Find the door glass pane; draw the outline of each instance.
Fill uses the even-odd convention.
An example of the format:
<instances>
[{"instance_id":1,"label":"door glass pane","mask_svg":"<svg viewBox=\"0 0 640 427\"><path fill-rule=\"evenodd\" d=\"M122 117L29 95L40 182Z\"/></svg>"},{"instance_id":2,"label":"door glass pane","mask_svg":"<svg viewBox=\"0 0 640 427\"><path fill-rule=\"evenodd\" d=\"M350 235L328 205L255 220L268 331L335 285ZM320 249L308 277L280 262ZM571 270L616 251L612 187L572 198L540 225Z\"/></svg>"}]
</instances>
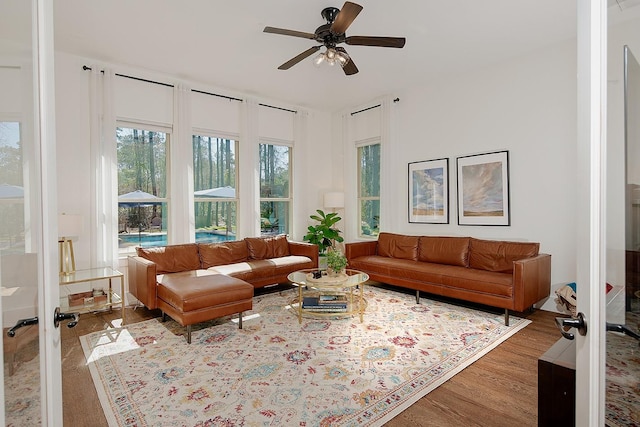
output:
<instances>
[{"instance_id":1,"label":"door glass pane","mask_svg":"<svg viewBox=\"0 0 640 427\"><path fill-rule=\"evenodd\" d=\"M39 288L38 265L38 254L41 243L38 230L41 223L40 208L38 204L39 184L39 164L36 160L36 149L33 135L34 123L33 104L34 95L32 63L27 60L31 51L31 1L0 2L0 40L7 43L0 43L0 306L2 310L2 321L4 368L2 372L4 391L4 425L41 425L39 325L30 321L38 317L38 292ZM24 327L13 329L12 337L7 333L19 323L24 323Z\"/></svg>"},{"instance_id":2,"label":"door glass pane","mask_svg":"<svg viewBox=\"0 0 640 427\"><path fill-rule=\"evenodd\" d=\"M640 65L629 47L625 46L624 53L624 102L626 177L625 200L625 227L624 292L618 293L616 287L607 295L607 320L610 329L621 331L625 333L607 333L606 338L607 351L606 372L605 424L610 425L640 425L640 411L638 405L638 383L640 376L640 363L638 359L638 337L640 337L640 149L640 73ZM609 261L606 271L615 270L619 264Z\"/></svg>"}]
</instances>

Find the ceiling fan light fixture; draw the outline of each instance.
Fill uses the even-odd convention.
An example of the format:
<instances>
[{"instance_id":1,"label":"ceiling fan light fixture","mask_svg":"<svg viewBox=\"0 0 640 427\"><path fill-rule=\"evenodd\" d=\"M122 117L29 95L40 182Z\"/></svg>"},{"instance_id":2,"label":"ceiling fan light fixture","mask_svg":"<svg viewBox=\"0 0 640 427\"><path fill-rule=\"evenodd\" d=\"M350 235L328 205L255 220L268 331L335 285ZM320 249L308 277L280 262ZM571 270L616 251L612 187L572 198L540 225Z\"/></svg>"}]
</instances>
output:
<instances>
[{"instance_id":1,"label":"ceiling fan light fixture","mask_svg":"<svg viewBox=\"0 0 640 427\"><path fill-rule=\"evenodd\" d=\"M325 63L325 54L322 52L321 51L314 59L314 63L316 66L320 66L324 61Z\"/></svg>"},{"instance_id":2,"label":"ceiling fan light fixture","mask_svg":"<svg viewBox=\"0 0 640 427\"><path fill-rule=\"evenodd\" d=\"M350 58L348 54L346 52L338 51L336 55L336 59L339 64L343 67L349 62Z\"/></svg>"}]
</instances>

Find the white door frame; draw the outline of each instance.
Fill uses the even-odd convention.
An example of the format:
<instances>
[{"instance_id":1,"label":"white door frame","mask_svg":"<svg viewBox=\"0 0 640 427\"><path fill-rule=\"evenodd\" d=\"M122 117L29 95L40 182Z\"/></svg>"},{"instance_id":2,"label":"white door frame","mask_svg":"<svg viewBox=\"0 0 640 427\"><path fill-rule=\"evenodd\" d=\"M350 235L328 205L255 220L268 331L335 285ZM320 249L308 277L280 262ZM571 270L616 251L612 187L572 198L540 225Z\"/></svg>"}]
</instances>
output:
<instances>
[{"instance_id":1,"label":"white door frame","mask_svg":"<svg viewBox=\"0 0 640 427\"><path fill-rule=\"evenodd\" d=\"M59 293L57 239L58 230L56 163L55 99L54 54L54 2L47 0L32 0L33 7L34 71L34 90L37 103L35 107L36 119L35 145L40 165L40 210L41 220L38 225L42 227L40 231L41 239L39 270L39 300L40 362L42 426L59 426L63 425L62 408L61 344L59 328L54 327L54 312L59 303Z\"/></svg>"},{"instance_id":2,"label":"white door frame","mask_svg":"<svg viewBox=\"0 0 640 427\"><path fill-rule=\"evenodd\" d=\"M604 289L606 273L605 254L606 237L605 222L606 192L605 187L606 165L606 132L607 0L577 0L577 7L577 72L578 76L577 99L577 152L578 178L577 182L578 200L576 213L577 223L577 279L579 294L577 309L586 316L588 330L586 336L576 334L576 426L604 426L606 340L605 333L606 314Z\"/></svg>"}]
</instances>

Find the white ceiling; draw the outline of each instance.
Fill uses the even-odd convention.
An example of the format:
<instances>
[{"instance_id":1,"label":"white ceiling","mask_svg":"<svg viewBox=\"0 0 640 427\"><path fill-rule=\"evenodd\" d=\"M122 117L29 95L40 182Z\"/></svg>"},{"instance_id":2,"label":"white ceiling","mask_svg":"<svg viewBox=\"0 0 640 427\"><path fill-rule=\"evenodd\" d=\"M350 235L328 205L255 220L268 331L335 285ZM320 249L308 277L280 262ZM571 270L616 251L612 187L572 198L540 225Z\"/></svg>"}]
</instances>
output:
<instances>
[{"instance_id":1,"label":"white ceiling","mask_svg":"<svg viewBox=\"0 0 640 427\"><path fill-rule=\"evenodd\" d=\"M212 87L310 108L333 111L363 103L377 97L420 84L432 78L490 64L575 37L576 29L575 0L355 0L365 8L347 31L347 35L404 36L408 41L403 49L344 45L361 72L346 77L338 67L315 67L311 56L287 71L277 70L279 65L317 43L306 39L263 33L263 27L268 26L311 32L324 22L319 12L327 6L342 7L343 0L110 0L106 1L55 0L55 49L107 62L148 69Z\"/></svg>"}]
</instances>

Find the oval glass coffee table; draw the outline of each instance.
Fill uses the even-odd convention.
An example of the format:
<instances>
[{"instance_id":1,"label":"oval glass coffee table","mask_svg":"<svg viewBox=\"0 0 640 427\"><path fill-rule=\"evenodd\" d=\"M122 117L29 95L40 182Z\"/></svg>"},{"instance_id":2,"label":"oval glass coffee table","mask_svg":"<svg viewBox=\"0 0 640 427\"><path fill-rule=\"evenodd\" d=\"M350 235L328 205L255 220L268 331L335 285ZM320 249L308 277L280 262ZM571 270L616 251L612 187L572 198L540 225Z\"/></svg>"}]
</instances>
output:
<instances>
[{"instance_id":1,"label":"oval glass coffee table","mask_svg":"<svg viewBox=\"0 0 640 427\"><path fill-rule=\"evenodd\" d=\"M305 269L288 274L288 280L298 286L298 296L292 305L297 304L299 324L301 323L303 315L317 317L335 317L359 315L362 324L366 305L366 300L363 295L365 282L369 279L369 275L358 270L346 269L339 275L335 276L327 275L325 271L321 271L322 275L318 275L319 269Z\"/></svg>"}]
</instances>

